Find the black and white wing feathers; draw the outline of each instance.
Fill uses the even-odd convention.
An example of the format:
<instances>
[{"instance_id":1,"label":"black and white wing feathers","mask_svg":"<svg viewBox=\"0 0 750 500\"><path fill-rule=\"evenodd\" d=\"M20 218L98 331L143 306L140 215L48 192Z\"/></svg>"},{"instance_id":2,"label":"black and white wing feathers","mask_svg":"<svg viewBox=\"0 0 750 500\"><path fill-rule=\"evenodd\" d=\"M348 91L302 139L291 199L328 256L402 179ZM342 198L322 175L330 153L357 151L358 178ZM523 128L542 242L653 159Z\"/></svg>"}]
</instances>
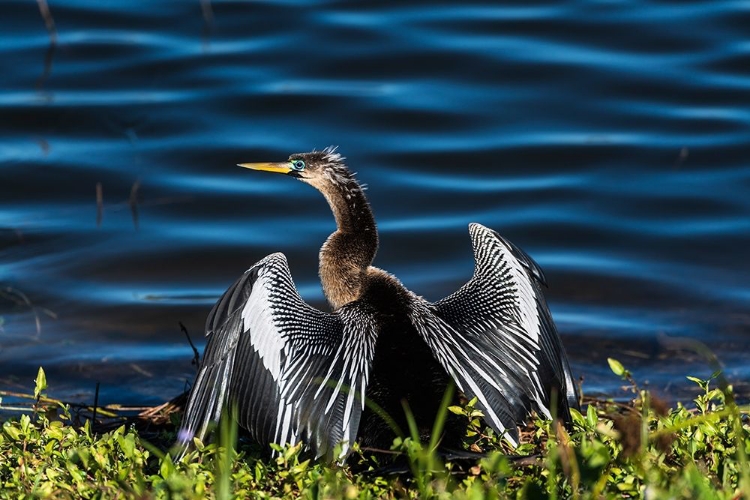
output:
<instances>
[{"instance_id":1,"label":"black and white wing feathers","mask_svg":"<svg viewBox=\"0 0 750 500\"><path fill-rule=\"evenodd\" d=\"M470 398L477 397L478 405L489 424L515 445L518 441L517 424L524 421L532 409L548 419L555 413L563 419L569 420L569 407L578 408L578 396L565 353L540 288L544 281L543 273L536 263L524 252L492 230L478 224L471 224L469 228L475 255L475 269L473 278L454 294L433 304L415 297L412 316L413 323L432 350L436 358L451 375L461 390ZM558 403L555 411L550 407L555 397Z\"/></svg>"},{"instance_id":2,"label":"black and white wing feathers","mask_svg":"<svg viewBox=\"0 0 750 500\"><path fill-rule=\"evenodd\" d=\"M355 440L363 407L368 375L374 354L376 331L371 314L366 306L355 302L343 307L333 314L321 312L305 303L296 291L285 257L278 253L267 257L248 270L219 300L209 315L206 327L208 342L201 367L190 396L180 433L181 440L186 443L196 436L203 439L211 424L218 421L224 407L230 404L236 408L238 421L262 444L293 444L302 441L318 456L331 454L338 443L343 443L342 455Z\"/></svg>"}]
</instances>

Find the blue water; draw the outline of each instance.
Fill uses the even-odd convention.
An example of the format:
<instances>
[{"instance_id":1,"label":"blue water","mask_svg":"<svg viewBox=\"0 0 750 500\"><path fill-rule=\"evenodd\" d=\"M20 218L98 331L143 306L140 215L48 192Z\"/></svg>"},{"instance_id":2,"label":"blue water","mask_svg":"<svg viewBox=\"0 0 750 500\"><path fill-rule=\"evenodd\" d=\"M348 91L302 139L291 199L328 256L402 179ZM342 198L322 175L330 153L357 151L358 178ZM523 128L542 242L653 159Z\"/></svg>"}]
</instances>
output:
<instances>
[{"instance_id":1,"label":"blue water","mask_svg":"<svg viewBox=\"0 0 750 500\"><path fill-rule=\"evenodd\" d=\"M212 304L243 270L270 252L284 251L303 296L318 307L325 307L316 274L318 248L334 227L328 207L317 191L291 179L238 169L237 162L285 159L291 153L336 144L365 184L380 227L382 244L375 262L432 301L451 293L470 276L473 262L466 225L473 220L492 227L528 251L547 272L549 305L586 393L622 394L605 358L617 357L641 380L672 401L694 394L683 375L709 375L712 369L698 354L668 349L664 337L685 337L705 342L725 364L727 376L744 398L750 394L750 31L750 1L578 1L542 3L448 2L225 1L119 2L48 0L58 35L53 46L34 0L5 0L0 7L0 298L0 390L30 389L39 364L46 368L52 396L90 401L96 382L102 382L102 403L154 404L178 394L194 376L191 351L177 323L182 321L202 349L202 325ZM100 183L104 208L97 224L96 183Z\"/></svg>"}]
</instances>

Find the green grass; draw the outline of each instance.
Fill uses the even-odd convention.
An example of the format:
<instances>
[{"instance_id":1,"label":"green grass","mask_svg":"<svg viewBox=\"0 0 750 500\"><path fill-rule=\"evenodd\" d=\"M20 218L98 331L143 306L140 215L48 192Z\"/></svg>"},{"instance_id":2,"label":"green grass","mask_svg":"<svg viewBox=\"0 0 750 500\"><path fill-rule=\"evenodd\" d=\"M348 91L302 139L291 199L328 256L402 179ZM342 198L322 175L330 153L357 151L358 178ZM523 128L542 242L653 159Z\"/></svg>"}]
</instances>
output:
<instances>
[{"instance_id":1,"label":"green grass","mask_svg":"<svg viewBox=\"0 0 750 500\"><path fill-rule=\"evenodd\" d=\"M488 452L488 457L467 466L443 462L435 452L438 442L421 443L413 437L395 440L393 450L406 456L412 474L386 478L352 471L377 468L377 460L355 450L348 466L318 464L300 456L299 447L280 449L278 458L262 460L253 446L236 447L237 427L223 422L217 443L201 444L176 464L170 452L148 442L132 428L123 426L102 434L94 434L88 422L74 426L70 408L44 396L47 382L41 369L35 392L36 402L31 413L3 423L0 435L0 498L425 498L489 499L498 498L560 499L565 498L683 498L750 499L750 423L747 409L736 405L732 389L718 372L710 381L691 378L702 390L689 409L681 404L672 409L638 386L620 362L609 360L613 372L628 383L634 399L626 403L592 399L583 414L576 413L570 430L553 422L535 420L523 431L523 445L511 452L492 430L484 427L473 404L448 408L436 417L436 429L440 430L447 410L464 416L467 424L466 446L469 450ZM164 429L152 442L168 443L174 438L172 425ZM510 453L526 456L522 460L505 456Z\"/></svg>"}]
</instances>

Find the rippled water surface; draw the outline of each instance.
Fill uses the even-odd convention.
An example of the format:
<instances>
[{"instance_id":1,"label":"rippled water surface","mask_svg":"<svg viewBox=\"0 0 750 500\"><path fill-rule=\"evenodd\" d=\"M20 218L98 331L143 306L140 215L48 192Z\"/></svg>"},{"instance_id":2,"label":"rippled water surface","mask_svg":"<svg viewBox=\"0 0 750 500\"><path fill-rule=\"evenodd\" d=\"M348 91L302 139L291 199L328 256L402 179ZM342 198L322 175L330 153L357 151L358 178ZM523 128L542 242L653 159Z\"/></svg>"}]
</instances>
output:
<instances>
[{"instance_id":1,"label":"rippled water surface","mask_svg":"<svg viewBox=\"0 0 750 500\"><path fill-rule=\"evenodd\" d=\"M291 153L336 144L365 184L382 234L376 265L395 273L409 288L433 301L449 294L470 277L473 262L466 225L473 220L488 225L528 251L547 272L549 305L585 391L619 394L619 383L607 369L606 357L616 357L663 395L673 399L691 394L684 374L708 375L712 370L699 355L670 349L664 339L678 336L703 341L718 354L736 388L747 398L750 391L750 32L750 1L575 1L497 6L495 2L329 2L141 1L48 0L58 35L53 46L33 0L6 0L0 6L0 174L0 388L29 390L38 365L46 367L52 395L90 401L96 382L102 382L102 403L154 404L179 393L193 377L192 352L177 322L183 322L201 348L203 322L213 302L248 266L272 251L284 251L303 297L324 309L317 273L317 249L334 227L328 207L318 192L292 179L238 169L237 162L285 159ZM102 211L97 210L97 183L101 186Z\"/></svg>"}]
</instances>

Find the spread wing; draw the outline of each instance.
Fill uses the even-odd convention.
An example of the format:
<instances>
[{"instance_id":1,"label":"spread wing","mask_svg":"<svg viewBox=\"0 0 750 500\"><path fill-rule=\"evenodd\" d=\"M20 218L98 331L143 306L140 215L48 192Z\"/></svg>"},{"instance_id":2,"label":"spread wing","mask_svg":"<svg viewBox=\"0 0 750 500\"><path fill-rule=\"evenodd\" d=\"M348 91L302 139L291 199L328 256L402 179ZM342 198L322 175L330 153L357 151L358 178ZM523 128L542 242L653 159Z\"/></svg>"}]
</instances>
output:
<instances>
[{"instance_id":1,"label":"spread wing","mask_svg":"<svg viewBox=\"0 0 750 500\"><path fill-rule=\"evenodd\" d=\"M540 288L544 281L543 272L528 255L492 230L478 224L469 226L475 257L474 276L454 294L432 305L418 298L414 303L413 322L437 359L452 376L461 390L470 398L476 397L488 423L515 445L518 441L517 423L524 422L531 409L550 419L553 413L568 421L570 407L578 408L578 395L566 355ZM554 411L551 406L556 399L557 407Z\"/></svg>"},{"instance_id":2,"label":"spread wing","mask_svg":"<svg viewBox=\"0 0 750 500\"><path fill-rule=\"evenodd\" d=\"M261 443L294 444L302 440L317 456L332 454L334 445L343 442L342 456L355 440L363 407L369 369L373 360L376 331L369 309L355 301L332 314L322 312L305 303L296 291L285 257L278 253L270 255L252 267L222 296L209 315L206 327L208 341L201 366L191 393L179 435L183 444L188 444L194 435L203 439L211 424L219 420L222 410L229 404L236 406L238 422Z\"/></svg>"}]
</instances>

